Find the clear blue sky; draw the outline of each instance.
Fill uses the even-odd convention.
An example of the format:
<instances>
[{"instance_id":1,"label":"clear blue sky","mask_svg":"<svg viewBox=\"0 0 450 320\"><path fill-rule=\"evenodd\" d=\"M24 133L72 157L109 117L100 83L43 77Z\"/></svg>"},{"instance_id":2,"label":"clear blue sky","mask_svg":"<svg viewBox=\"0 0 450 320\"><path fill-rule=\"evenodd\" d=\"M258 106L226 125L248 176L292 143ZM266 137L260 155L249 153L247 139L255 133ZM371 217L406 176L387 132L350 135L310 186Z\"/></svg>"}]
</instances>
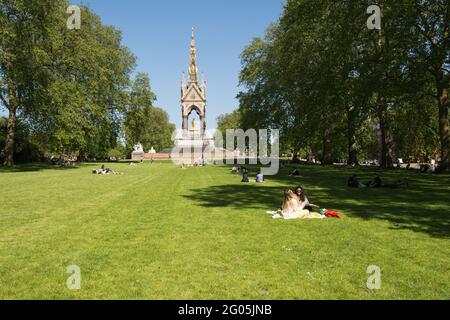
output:
<instances>
[{"instance_id":1,"label":"clear blue sky","mask_svg":"<svg viewBox=\"0 0 450 320\"><path fill-rule=\"evenodd\" d=\"M72 2L85 4L102 18L103 23L114 26L123 32L123 42L138 58L136 70L148 73L151 79L152 88L158 98L156 105L163 108L169 113L171 122L179 127L181 123L180 98L180 82L182 71L188 69L191 28L195 26L198 57L199 72L204 71L208 86L207 124L210 129L216 127L216 117L222 113L229 112L238 106L236 98L238 91L238 77L240 69L240 52L255 36L263 36L268 25L277 20L282 10L284 0L111 0L84 0Z\"/></svg>"}]
</instances>

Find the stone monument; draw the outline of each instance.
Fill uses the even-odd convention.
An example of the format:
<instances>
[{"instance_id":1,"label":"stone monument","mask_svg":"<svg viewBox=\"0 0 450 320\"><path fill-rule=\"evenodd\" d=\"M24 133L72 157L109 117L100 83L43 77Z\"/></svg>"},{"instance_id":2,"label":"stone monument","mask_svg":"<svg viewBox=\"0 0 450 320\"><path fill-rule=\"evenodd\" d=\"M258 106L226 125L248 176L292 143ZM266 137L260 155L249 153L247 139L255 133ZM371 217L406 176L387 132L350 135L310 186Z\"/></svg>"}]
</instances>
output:
<instances>
[{"instance_id":1,"label":"stone monument","mask_svg":"<svg viewBox=\"0 0 450 320\"><path fill-rule=\"evenodd\" d=\"M194 162L198 162L198 159L203 159L205 148L214 149L214 138L206 131L206 107L207 101L206 86L206 82L203 76L200 84L198 78L198 69L196 60L197 54L195 40L194 29L192 29L190 53L189 79L187 83L183 72L181 83L181 105L182 129L177 134L175 138L175 149L182 152L177 152L177 156L183 158L182 162L187 163ZM198 129L194 118L192 121L191 128L189 130L189 118L194 112L198 115L200 122L200 126Z\"/></svg>"},{"instance_id":2,"label":"stone monument","mask_svg":"<svg viewBox=\"0 0 450 320\"><path fill-rule=\"evenodd\" d=\"M141 143L137 143L139 144L134 145L133 149L135 150L132 152L132 160L135 161L140 161L144 160L145 156L145 151L144 153L143 147Z\"/></svg>"}]
</instances>

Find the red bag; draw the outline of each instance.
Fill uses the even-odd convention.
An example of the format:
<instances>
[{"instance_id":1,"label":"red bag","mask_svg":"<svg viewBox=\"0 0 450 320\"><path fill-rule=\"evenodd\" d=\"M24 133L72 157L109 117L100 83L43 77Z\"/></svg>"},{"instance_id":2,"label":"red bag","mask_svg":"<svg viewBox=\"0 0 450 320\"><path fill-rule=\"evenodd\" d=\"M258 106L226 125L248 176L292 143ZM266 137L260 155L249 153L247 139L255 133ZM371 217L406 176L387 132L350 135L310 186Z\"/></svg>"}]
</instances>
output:
<instances>
[{"instance_id":1,"label":"red bag","mask_svg":"<svg viewBox=\"0 0 450 320\"><path fill-rule=\"evenodd\" d=\"M329 218L341 218L341 213L337 212L338 211L326 210L325 212L325 216Z\"/></svg>"}]
</instances>

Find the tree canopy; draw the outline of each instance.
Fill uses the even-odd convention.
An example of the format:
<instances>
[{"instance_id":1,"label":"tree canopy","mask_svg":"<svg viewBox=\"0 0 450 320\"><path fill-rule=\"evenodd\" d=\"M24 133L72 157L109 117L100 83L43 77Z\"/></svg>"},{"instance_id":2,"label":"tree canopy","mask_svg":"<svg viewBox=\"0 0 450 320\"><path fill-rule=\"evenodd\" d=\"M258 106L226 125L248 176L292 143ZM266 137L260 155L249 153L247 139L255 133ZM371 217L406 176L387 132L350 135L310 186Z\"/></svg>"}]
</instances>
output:
<instances>
[{"instance_id":1,"label":"tree canopy","mask_svg":"<svg viewBox=\"0 0 450 320\"><path fill-rule=\"evenodd\" d=\"M27 1L23 0L5 0L0 3L0 107L4 107L8 113L5 127L4 146L2 154L5 164L12 165L14 160L17 125L26 126L29 142L37 147L41 153L48 156L65 154L84 159L93 157L106 158L110 152L123 144L124 120L132 107L142 103L143 99L149 98L152 104L156 96L150 92L136 92L136 86L139 76L132 89L131 75L135 67L135 57L122 43L122 33L113 27L104 25L99 17L86 7L81 7L81 22L80 29L67 27L69 1L63 0ZM159 123L168 123L164 119L165 114L162 110L152 109L146 115L148 121ZM146 139L157 145L167 146L167 132L163 134L164 138L158 138L159 132L154 130L151 138Z\"/></svg>"},{"instance_id":2,"label":"tree canopy","mask_svg":"<svg viewBox=\"0 0 450 320\"><path fill-rule=\"evenodd\" d=\"M147 74L143 73L138 73L133 83L125 113L124 128L126 141L129 149L134 145L138 143L142 144L145 150L149 150L153 147L157 151L161 151L172 146L171 136L175 130L175 125L169 123L169 115L163 110L153 106L157 96L151 91L150 80Z\"/></svg>"},{"instance_id":3,"label":"tree canopy","mask_svg":"<svg viewBox=\"0 0 450 320\"><path fill-rule=\"evenodd\" d=\"M450 106L448 97L450 56L449 39L449 2L442 0L418 0L378 1L382 13L380 30L370 30L367 26L369 1L352 0L342 1L288 0L278 22L270 26L264 38L256 38L242 51L242 69L239 80L244 89L238 96L240 101L241 125L245 127L264 128L281 128L281 143L295 154L301 152L315 155L325 164L345 159L348 164L357 164L361 159L378 158L382 167L390 167L394 159L400 157L412 161L436 157L441 159L441 169L449 168L450 134L448 110Z\"/></svg>"}]
</instances>

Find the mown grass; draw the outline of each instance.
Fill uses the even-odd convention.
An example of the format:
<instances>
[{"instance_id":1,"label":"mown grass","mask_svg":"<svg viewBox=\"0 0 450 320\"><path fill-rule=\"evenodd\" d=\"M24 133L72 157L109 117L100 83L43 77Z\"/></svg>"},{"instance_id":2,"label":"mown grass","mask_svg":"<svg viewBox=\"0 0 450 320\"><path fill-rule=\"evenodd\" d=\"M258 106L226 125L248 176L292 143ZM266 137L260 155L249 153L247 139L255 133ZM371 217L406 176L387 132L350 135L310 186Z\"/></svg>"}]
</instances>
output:
<instances>
[{"instance_id":1,"label":"mown grass","mask_svg":"<svg viewBox=\"0 0 450 320\"><path fill-rule=\"evenodd\" d=\"M240 183L240 176L232 175L225 166L181 169L169 163L139 164L137 167L113 163L112 168L125 174L118 176L99 176L90 174L95 165L86 164L76 169L55 169L40 165L20 166L13 169L0 168L0 299L450 299L450 179L448 175L424 175L403 171L386 171L381 174L387 180L408 179L411 187L402 189L357 190L345 188L346 178L352 173L358 173L362 181L370 180L374 169L301 166L301 178L287 178L288 167L261 185ZM305 187L312 202L344 212L344 219L314 220L273 220L265 212L281 206L283 189L300 183ZM66 285L68 265L80 265L82 275L81 290L72 292ZM382 289L370 290L366 287L368 265L378 265L382 271Z\"/></svg>"}]
</instances>

